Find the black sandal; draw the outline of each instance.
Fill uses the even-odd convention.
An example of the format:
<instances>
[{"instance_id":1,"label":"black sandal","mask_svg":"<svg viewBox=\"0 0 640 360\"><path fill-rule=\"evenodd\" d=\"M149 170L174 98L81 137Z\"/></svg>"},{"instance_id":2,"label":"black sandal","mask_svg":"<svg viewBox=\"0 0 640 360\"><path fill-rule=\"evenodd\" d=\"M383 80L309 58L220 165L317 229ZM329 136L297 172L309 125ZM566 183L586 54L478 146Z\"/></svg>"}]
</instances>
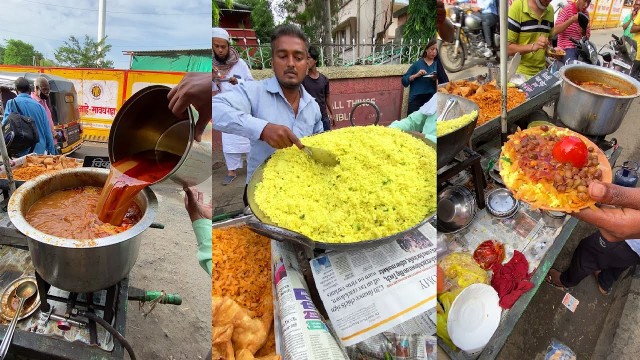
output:
<instances>
[{"instance_id":1,"label":"black sandal","mask_svg":"<svg viewBox=\"0 0 640 360\"><path fill-rule=\"evenodd\" d=\"M553 282L552 277L549 273L545 277L544 281L556 288L565 292L570 292L570 288L566 287L563 285L558 285ZM551 268L550 271L553 270L560 272L560 271L554 268Z\"/></svg>"},{"instance_id":2,"label":"black sandal","mask_svg":"<svg viewBox=\"0 0 640 360\"><path fill-rule=\"evenodd\" d=\"M603 296L608 296L611 294L612 290L612 288L606 289L604 289L601 285L599 281L599 275L600 271L596 271L598 272L594 272L593 274L595 278L598 289Z\"/></svg>"}]
</instances>

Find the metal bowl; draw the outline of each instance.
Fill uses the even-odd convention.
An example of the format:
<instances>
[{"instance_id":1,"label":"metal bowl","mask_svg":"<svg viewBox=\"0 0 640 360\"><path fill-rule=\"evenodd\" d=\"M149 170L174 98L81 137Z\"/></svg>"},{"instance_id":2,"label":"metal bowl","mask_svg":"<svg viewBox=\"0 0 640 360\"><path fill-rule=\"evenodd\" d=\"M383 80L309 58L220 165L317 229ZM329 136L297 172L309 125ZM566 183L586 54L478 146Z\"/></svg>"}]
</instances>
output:
<instances>
[{"instance_id":1,"label":"metal bowl","mask_svg":"<svg viewBox=\"0 0 640 360\"><path fill-rule=\"evenodd\" d=\"M437 225L438 231L445 233L453 233L464 229L470 225L477 212L477 206L475 197L473 193L465 187L461 186L453 186L445 189L438 194L438 210L437 208L438 220Z\"/></svg>"}]
</instances>

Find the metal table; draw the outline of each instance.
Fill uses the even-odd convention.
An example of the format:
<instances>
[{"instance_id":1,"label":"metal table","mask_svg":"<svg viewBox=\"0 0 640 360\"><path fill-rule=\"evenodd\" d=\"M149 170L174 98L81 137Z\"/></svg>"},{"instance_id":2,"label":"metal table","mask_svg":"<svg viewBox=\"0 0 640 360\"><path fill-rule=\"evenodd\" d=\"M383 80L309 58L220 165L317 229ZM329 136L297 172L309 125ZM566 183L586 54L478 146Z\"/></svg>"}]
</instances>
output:
<instances>
[{"instance_id":1,"label":"metal table","mask_svg":"<svg viewBox=\"0 0 640 360\"><path fill-rule=\"evenodd\" d=\"M438 345L454 360L467 360L472 359L487 360L496 358L522 315L537 292L546 275L553 265L556 259L577 225L579 220L572 217L567 220L558 236L556 237L537 267L531 279L534 286L531 290L523 294L516 302L512 308L507 311L503 311L500 323L493 336L480 354L476 355L470 355L461 351L455 351L441 341ZM622 146L614 150L609 159L611 166L615 166L615 164L622 151Z\"/></svg>"}]
</instances>

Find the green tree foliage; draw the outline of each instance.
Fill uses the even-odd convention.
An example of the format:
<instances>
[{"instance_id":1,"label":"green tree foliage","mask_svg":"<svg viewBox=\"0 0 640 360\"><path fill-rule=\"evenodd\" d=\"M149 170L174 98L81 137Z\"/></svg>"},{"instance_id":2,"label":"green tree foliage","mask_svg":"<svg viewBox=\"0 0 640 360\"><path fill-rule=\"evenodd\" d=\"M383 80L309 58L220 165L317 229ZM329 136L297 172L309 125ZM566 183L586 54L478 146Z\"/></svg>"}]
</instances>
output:
<instances>
[{"instance_id":1,"label":"green tree foliage","mask_svg":"<svg viewBox=\"0 0 640 360\"><path fill-rule=\"evenodd\" d=\"M271 9L271 1L267 0L238 0L238 3L252 7L251 16L251 24L256 33L257 38L260 39L261 43L269 43L274 27L274 18Z\"/></svg>"},{"instance_id":2,"label":"green tree foliage","mask_svg":"<svg viewBox=\"0 0 640 360\"><path fill-rule=\"evenodd\" d=\"M220 6L222 6L226 8L231 8L233 4L233 0L212 0L212 27L216 27L219 25L220 13Z\"/></svg>"},{"instance_id":3,"label":"green tree foliage","mask_svg":"<svg viewBox=\"0 0 640 360\"><path fill-rule=\"evenodd\" d=\"M6 47L0 46L0 65L3 64L4 64L4 56L5 48Z\"/></svg>"},{"instance_id":4,"label":"green tree foliage","mask_svg":"<svg viewBox=\"0 0 640 360\"><path fill-rule=\"evenodd\" d=\"M413 43L425 44L436 35L436 0L410 0L408 7L408 18L404 28L403 38L405 42L413 41Z\"/></svg>"},{"instance_id":5,"label":"green tree foliage","mask_svg":"<svg viewBox=\"0 0 640 360\"><path fill-rule=\"evenodd\" d=\"M331 33L332 29L327 29L323 21L325 9L324 4L325 0L283 0L279 6L279 12L285 16L285 22L293 23L299 25L303 31L309 38L311 42L317 42L324 38L327 31ZM339 9L339 1L335 0L331 0L331 12L330 16L333 20ZM304 9L300 11L301 5L304 5Z\"/></svg>"},{"instance_id":6,"label":"green tree foliage","mask_svg":"<svg viewBox=\"0 0 640 360\"><path fill-rule=\"evenodd\" d=\"M10 65L33 65L34 55L37 64L44 56L39 52L35 50L33 45L19 40L11 39L6 41L5 48L4 46L3 64Z\"/></svg>"},{"instance_id":7,"label":"green tree foliage","mask_svg":"<svg viewBox=\"0 0 640 360\"><path fill-rule=\"evenodd\" d=\"M64 66L74 67L95 68L113 68L113 61L106 59L106 55L112 47L106 43L107 36L100 41L97 42L87 35L85 35L84 43L81 45L79 40L73 36L55 51L55 60Z\"/></svg>"}]
</instances>

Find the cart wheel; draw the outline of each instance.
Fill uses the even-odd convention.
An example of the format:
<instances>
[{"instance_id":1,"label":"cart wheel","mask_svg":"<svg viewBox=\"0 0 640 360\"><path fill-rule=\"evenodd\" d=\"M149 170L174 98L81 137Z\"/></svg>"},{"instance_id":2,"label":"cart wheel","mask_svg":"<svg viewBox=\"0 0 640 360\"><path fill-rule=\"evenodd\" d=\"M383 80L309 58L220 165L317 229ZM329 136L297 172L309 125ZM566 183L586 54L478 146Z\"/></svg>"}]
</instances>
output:
<instances>
[{"instance_id":1,"label":"cart wheel","mask_svg":"<svg viewBox=\"0 0 640 360\"><path fill-rule=\"evenodd\" d=\"M372 106L376 112L376 119L374 123L374 125L378 125L380 118L380 110L376 104L372 102L368 101L363 101L357 103L353 105L351 112L349 116L349 120L351 124L351 126L356 126L354 123L353 119L353 115L357 107L361 106L362 105L367 105L367 104Z\"/></svg>"}]
</instances>

